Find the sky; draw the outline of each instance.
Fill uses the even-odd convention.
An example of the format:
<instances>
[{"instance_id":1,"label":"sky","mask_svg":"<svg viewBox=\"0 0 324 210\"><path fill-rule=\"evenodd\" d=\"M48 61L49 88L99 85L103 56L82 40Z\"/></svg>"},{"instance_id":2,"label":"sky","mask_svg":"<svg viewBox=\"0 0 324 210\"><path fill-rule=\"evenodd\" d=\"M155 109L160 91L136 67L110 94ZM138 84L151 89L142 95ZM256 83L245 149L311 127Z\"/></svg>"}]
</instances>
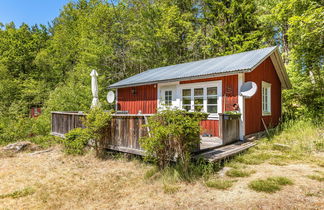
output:
<instances>
[{"instance_id":1,"label":"sky","mask_svg":"<svg viewBox=\"0 0 324 210\"><path fill-rule=\"evenodd\" d=\"M12 21L19 27L23 22L29 25L42 24L46 25L59 15L60 11L66 3L67 3L71 0L0 0L0 22L4 24L8 23Z\"/></svg>"}]
</instances>

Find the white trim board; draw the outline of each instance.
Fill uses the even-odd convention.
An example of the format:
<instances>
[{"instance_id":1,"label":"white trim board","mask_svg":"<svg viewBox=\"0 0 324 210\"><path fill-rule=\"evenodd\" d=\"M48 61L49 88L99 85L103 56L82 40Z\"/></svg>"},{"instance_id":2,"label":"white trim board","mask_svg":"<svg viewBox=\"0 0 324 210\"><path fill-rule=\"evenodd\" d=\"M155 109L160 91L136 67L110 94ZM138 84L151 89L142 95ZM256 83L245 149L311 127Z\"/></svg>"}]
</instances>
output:
<instances>
[{"instance_id":1,"label":"white trim board","mask_svg":"<svg viewBox=\"0 0 324 210\"><path fill-rule=\"evenodd\" d=\"M238 103L240 110L241 114L240 123L240 130L239 134L240 140L244 140L245 132L245 99L241 94L241 93L240 89L243 84L245 81L245 75L244 73L240 73L239 75L238 73Z\"/></svg>"}]
</instances>

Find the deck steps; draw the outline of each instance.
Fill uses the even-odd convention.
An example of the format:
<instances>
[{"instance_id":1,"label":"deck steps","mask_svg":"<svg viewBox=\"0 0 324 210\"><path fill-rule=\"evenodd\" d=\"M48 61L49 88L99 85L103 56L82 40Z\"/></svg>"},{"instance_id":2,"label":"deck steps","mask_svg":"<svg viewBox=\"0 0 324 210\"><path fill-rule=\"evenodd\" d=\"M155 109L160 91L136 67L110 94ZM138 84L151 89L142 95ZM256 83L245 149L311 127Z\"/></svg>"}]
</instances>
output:
<instances>
[{"instance_id":1,"label":"deck steps","mask_svg":"<svg viewBox=\"0 0 324 210\"><path fill-rule=\"evenodd\" d=\"M247 141L239 141L228 145L215 148L199 154L195 156L195 158L199 158L201 157L210 162L215 162L221 160L239 153L248 149L256 145L256 143L255 142Z\"/></svg>"}]
</instances>

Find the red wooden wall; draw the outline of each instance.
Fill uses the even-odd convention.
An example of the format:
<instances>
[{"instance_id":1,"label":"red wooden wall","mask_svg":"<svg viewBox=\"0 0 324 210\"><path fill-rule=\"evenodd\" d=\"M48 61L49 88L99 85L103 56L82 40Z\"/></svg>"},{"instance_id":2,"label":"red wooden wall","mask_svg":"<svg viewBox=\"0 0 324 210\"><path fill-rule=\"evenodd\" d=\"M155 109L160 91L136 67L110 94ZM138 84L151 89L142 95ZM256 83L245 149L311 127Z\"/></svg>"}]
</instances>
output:
<instances>
[{"instance_id":1,"label":"red wooden wall","mask_svg":"<svg viewBox=\"0 0 324 210\"><path fill-rule=\"evenodd\" d=\"M252 97L248 99L245 99L245 133L246 135L258 132L264 130L261 118L263 118L268 127L270 125L274 126L278 124L281 116L281 84L277 74L270 58L265 59L258 67L251 72L245 74L245 81L254 81L257 85L258 88L256 94ZM271 87L271 116L262 116L262 81L264 81L272 84Z\"/></svg>"},{"instance_id":2,"label":"red wooden wall","mask_svg":"<svg viewBox=\"0 0 324 210\"><path fill-rule=\"evenodd\" d=\"M149 114L156 113L157 109L157 85L141 85L143 86L130 87L122 88L118 88L117 98L118 110L123 111L128 111L129 114L137 114L141 110L142 114Z\"/></svg>"},{"instance_id":3,"label":"red wooden wall","mask_svg":"<svg viewBox=\"0 0 324 210\"><path fill-rule=\"evenodd\" d=\"M236 75L229 75L231 76L216 77L204 79L191 80L187 81L181 81L180 84L184 84L202 82L214 81L218 80L222 80L222 91L223 99L222 110L225 111L229 111L233 110L233 105L234 103L238 103L238 76ZM217 120L205 120L201 122L202 130L203 128L202 134L207 133L207 134L211 134L214 136L219 136L219 121Z\"/></svg>"}]
</instances>

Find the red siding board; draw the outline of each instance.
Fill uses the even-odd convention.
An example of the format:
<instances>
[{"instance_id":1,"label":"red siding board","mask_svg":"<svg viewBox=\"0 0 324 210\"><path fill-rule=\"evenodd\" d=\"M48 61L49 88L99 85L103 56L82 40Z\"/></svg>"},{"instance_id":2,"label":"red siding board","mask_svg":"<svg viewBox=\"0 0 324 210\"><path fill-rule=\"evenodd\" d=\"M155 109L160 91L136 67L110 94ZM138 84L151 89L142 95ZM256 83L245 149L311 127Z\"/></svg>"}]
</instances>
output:
<instances>
[{"instance_id":1,"label":"red siding board","mask_svg":"<svg viewBox=\"0 0 324 210\"><path fill-rule=\"evenodd\" d=\"M140 111L144 114L151 114L156 113L157 105L157 85L144 85L142 86L119 88L118 91L118 101L117 99L118 106L118 110L124 111L128 111L129 114L136 114ZM135 93L132 92L133 88L135 91Z\"/></svg>"},{"instance_id":2,"label":"red siding board","mask_svg":"<svg viewBox=\"0 0 324 210\"><path fill-rule=\"evenodd\" d=\"M217 120L203 120L203 122L202 120L200 124L201 126L201 134L211 134L213 136L219 136L219 121Z\"/></svg>"},{"instance_id":3,"label":"red siding board","mask_svg":"<svg viewBox=\"0 0 324 210\"><path fill-rule=\"evenodd\" d=\"M248 99L245 99L245 133L246 135L265 130L261 119L263 118L267 126L276 126L279 122L281 115L281 84L277 74L270 58L265 59L258 67L251 72L245 74L245 81L254 81L257 85L258 88L256 94L252 97ZM262 85L262 81L266 82L271 83L271 116L262 116L262 91L261 89Z\"/></svg>"}]
</instances>

